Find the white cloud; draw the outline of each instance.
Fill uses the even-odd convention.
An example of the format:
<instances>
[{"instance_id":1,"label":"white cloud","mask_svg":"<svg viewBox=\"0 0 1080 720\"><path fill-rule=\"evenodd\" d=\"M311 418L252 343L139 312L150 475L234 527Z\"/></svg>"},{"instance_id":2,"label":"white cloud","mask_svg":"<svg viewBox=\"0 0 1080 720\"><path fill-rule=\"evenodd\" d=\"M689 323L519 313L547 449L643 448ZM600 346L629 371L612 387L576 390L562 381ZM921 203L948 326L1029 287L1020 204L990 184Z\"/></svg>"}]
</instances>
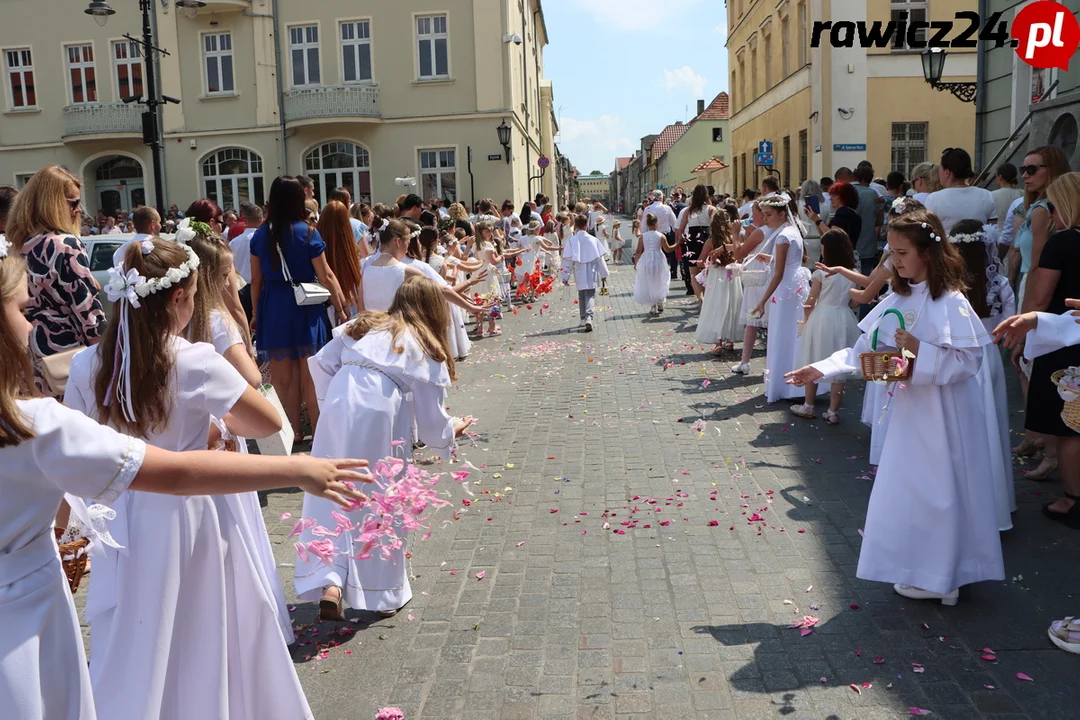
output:
<instances>
[{"instance_id":1,"label":"white cloud","mask_svg":"<svg viewBox=\"0 0 1080 720\"><path fill-rule=\"evenodd\" d=\"M697 6L703 4L704 0L684 0L679 4L677 13L664 12L659 8L654 0L577 0L577 5L583 10L592 14L597 22L621 30L653 30L670 20L685 22L691 10Z\"/></svg>"},{"instance_id":2,"label":"white cloud","mask_svg":"<svg viewBox=\"0 0 1080 720\"><path fill-rule=\"evenodd\" d=\"M701 96L709 80L703 76L696 74L689 65L674 70L664 70L664 85L669 92L679 90L684 88L690 91L693 96Z\"/></svg>"},{"instance_id":3,"label":"white cloud","mask_svg":"<svg viewBox=\"0 0 1080 720\"><path fill-rule=\"evenodd\" d=\"M720 36L722 42L726 44L728 37L728 30L725 19L713 29L716 33Z\"/></svg>"},{"instance_id":4,"label":"white cloud","mask_svg":"<svg viewBox=\"0 0 1080 720\"><path fill-rule=\"evenodd\" d=\"M616 154L627 155L632 153L636 145L627 135L624 121L620 117L612 115L603 115L595 119L580 119L564 116L560 120L560 131L557 140L574 163L578 162L577 154L587 155L590 159L598 155L606 157Z\"/></svg>"}]
</instances>

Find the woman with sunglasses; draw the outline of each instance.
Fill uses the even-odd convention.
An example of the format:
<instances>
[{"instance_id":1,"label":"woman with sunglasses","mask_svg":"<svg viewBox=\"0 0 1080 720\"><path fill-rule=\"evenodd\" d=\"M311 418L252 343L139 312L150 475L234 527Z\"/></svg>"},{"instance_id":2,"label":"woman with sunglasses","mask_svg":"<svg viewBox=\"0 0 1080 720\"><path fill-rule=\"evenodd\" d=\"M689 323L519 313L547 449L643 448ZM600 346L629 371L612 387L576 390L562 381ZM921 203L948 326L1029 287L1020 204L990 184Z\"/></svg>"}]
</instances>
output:
<instances>
[{"instance_id":1,"label":"woman with sunglasses","mask_svg":"<svg viewBox=\"0 0 1080 720\"><path fill-rule=\"evenodd\" d=\"M61 396L62 390L49 387L41 368L42 358L76 348L96 344L105 331L106 319L99 297L99 288L91 272L86 250L78 235L83 217L80 181L61 166L47 166L35 174L15 199L6 228L7 239L26 259L30 302L26 311L33 328L30 343L37 389L44 395Z\"/></svg>"},{"instance_id":2,"label":"woman with sunglasses","mask_svg":"<svg viewBox=\"0 0 1080 720\"><path fill-rule=\"evenodd\" d=\"M1061 149L1053 146L1042 146L1033 149L1026 155L1023 164L1019 169L1024 182L1024 220L1015 236L1010 258L1010 266L1019 267L1020 275L1017 301L1022 313L1042 309L1036 306L1034 295L1044 296L1054 289L1043 287L1028 299L1030 271L1039 267L1042 251L1054 229L1046 190L1054 180L1070 171L1068 158ZM1055 438L1044 436L1032 429L1028 429L1021 444L1013 448L1014 453L1022 457L1034 456L1041 451L1046 451L1040 466L1026 475L1031 480L1043 480L1057 468L1058 460ZM1017 362L1022 389L1026 402L1028 398L1031 366L1025 362ZM1041 287L1047 279L1044 275L1038 282Z\"/></svg>"}]
</instances>

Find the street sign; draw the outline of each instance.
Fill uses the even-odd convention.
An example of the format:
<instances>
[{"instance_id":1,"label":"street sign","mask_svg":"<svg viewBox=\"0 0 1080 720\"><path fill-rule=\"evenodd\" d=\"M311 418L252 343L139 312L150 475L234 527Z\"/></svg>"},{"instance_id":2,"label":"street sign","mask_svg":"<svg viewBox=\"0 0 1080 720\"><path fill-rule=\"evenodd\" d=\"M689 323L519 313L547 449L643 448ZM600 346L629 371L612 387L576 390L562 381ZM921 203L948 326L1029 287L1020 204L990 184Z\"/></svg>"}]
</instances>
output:
<instances>
[{"instance_id":1,"label":"street sign","mask_svg":"<svg viewBox=\"0 0 1080 720\"><path fill-rule=\"evenodd\" d=\"M833 144L833 151L844 152L864 152L868 149L866 144Z\"/></svg>"},{"instance_id":2,"label":"street sign","mask_svg":"<svg viewBox=\"0 0 1080 720\"><path fill-rule=\"evenodd\" d=\"M540 156L537 161L538 166L542 169L546 169L550 164L550 159L545 156Z\"/></svg>"},{"instance_id":3,"label":"street sign","mask_svg":"<svg viewBox=\"0 0 1080 720\"><path fill-rule=\"evenodd\" d=\"M770 167L774 165L774 160L772 152L766 153L759 153L761 152L755 154L755 164L758 166L766 166Z\"/></svg>"},{"instance_id":4,"label":"street sign","mask_svg":"<svg viewBox=\"0 0 1080 720\"><path fill-rule=\"evenodd\" d=\"M501 154L490 154L486 157L490 161L495 161L503 159Z\"/></svg>"},{"instance_id":5,"label":"street sign","mask_svg":"<svg viewBox=\"0 0 1080 720\"><path fill-rule=\"evenodd\" d=\"M759 142L758 150L758 154L763 155L772 155L773 151L773 145L771 141L763 140Z\"/></svg>"}]
</instances>

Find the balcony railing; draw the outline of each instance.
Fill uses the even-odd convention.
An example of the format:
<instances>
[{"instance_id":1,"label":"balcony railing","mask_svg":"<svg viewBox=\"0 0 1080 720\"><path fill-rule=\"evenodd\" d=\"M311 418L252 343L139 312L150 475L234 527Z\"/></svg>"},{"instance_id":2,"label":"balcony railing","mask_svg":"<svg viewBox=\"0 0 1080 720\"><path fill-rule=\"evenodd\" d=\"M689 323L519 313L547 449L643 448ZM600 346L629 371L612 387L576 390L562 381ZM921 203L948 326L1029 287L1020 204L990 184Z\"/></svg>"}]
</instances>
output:
<instances>
[{"instance_id":1,"label":"balcony railing","mask_svg":"<svg viewBox=\"0 0 1080 720\"><path fill-rule=\"evenodd\" d=\"M109 103L90 103L65 106L64 111L64 137L113 133L142 135L142 116L143 108L139 104Z\"/></svg>"},{"instance_id":2,"label":"balcony railing","mask_svg":"<svg viewBox=\"0 0 1080 720\"><path fill-rule=\"evenodd\" d=\"M358 116L367 117L379 117L379 88L375 86L357 85L340 85L297 88L285 92L284 111L286 122L330 118L342 118Z\"/></svg>"}]
</instances>

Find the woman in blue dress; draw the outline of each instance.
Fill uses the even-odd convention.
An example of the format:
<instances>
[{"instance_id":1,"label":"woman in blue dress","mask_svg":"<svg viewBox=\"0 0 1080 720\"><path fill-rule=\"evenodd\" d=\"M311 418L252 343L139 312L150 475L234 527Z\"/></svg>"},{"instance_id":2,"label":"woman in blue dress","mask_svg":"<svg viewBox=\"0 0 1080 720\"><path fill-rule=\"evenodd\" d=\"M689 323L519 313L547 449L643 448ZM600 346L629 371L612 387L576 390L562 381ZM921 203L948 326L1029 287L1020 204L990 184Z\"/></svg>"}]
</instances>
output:
<instances>
[{"instance_id":1,"label":"woman in blue dress","mask_svg":"<svg viewBox=\"0 0 1080 720\"><path fill-rule=\"evenodd\" d=\"M347 319L342 291L325 258L325 244L317 230L306 223L305 195L302 185L293 177L283 176L276 179L270 188L267 222L256 231L250 242L252 281L253 315L251 323L259 352L269 357L271 381L291 423L297 440L301 439L301 400L306 403L313 433L318 420L318 404L306 359L315 354L331 339L331 326L325 305L297 306L292 284L286 280L282 265L283 258L293 283L318 282L330 291L332 305L340 323Z\"/></svg>"}]
</instances>

